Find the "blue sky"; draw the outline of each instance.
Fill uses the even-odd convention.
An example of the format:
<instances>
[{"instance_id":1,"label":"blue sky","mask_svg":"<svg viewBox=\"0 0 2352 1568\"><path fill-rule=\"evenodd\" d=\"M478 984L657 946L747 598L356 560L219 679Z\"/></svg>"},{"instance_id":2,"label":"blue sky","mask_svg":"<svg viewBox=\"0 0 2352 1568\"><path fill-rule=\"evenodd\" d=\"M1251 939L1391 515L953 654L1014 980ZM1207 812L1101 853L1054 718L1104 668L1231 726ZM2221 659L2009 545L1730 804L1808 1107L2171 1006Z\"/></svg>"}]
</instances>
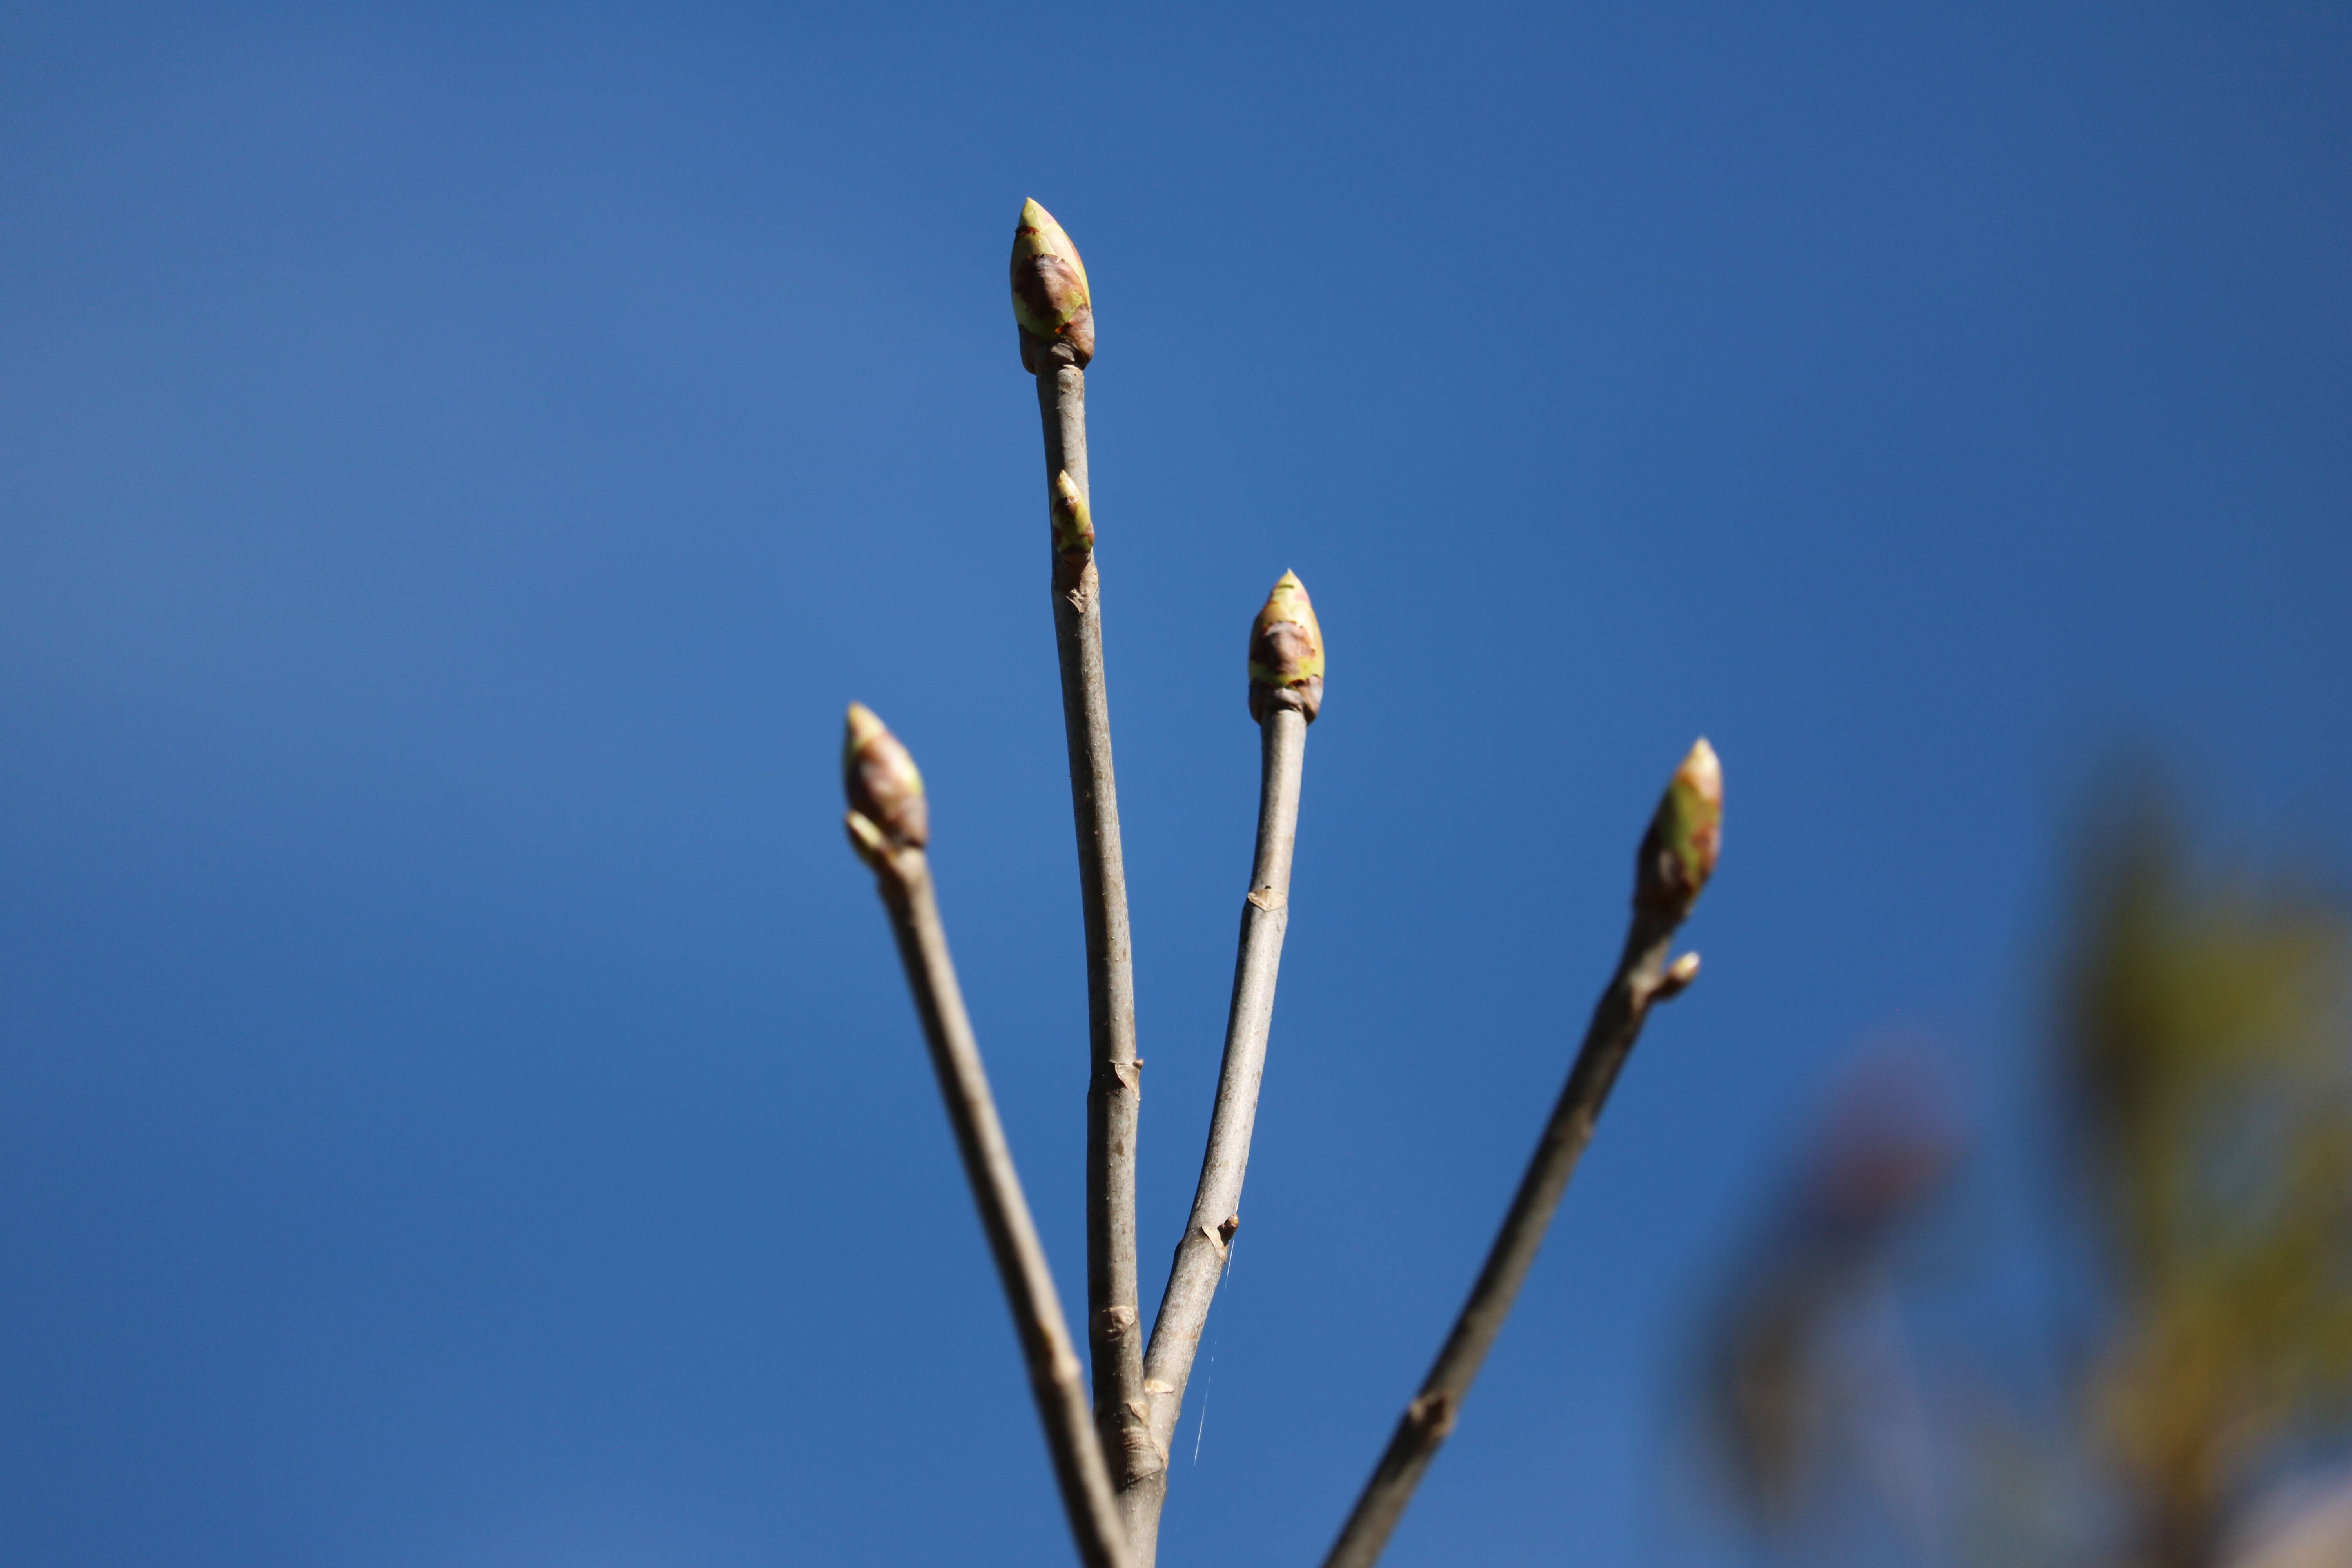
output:
<instances>
[{"instance_id":1,"label":"blue sky","mask_svg":"<svg viewBox=\"0 0 2352 1568\"><path fill-rule=\"evenodd\" d=\"M2023 1121L2074 836L2115 747L2153 750L2215 839L2342 889L2352 668L2352 18L2323 7L1681 5L868 11L848 18L761 7L13 7L0 31L0 1553L15 1563L506 1567L1055 1562L1066 1550L1014 1352L867 879L840 841L835 755L843 703L871 702L912 746L932 787L937 872L982 1039L1065 1292L1079 1289L1084 1000L1032 394L1016 359L1003 268L1020 199L1046 202L1083 247L1097 299L1092 461L1141 1004L1147 1298L1181 1226L1213 1083L1255 791L1241 657L1250 615L1286 567L1312 589L1332 651L1310 750L1292 922L1244 1227L1181 1436L1165 1560L1298 1563L1324 1547L1472 1274L1614 949L1643 816L1693 735L1714 739L1729 779L1725 866L1689 933L1708 964L1636 1056L1512 1325L1391 1554L1395 1564L1664 1562L1675 1384L1705 1295L1857 1040L1920 1035L1959 1061L1991 1126Z\"/></svg>"}]
</instances>

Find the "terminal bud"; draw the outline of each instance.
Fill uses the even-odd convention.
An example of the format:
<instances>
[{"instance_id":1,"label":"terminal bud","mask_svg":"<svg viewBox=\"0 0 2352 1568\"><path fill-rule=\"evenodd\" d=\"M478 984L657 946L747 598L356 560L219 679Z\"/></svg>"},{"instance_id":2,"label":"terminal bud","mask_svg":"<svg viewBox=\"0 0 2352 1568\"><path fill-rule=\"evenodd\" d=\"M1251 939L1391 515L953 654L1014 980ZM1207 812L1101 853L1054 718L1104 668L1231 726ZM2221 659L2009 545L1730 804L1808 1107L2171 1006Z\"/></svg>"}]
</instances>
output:
<instances>
[{"instance_id":1,"label":"terminal bud","mask_svg":"<svg viewBox=\"0 0 2352 1568\"><path fill-rule=\"evenodd\" d=\"M1276 584L1252 627L1248 654L1249 703L1252 718L1261 722L1275 710L1286 707L1300 712L1310 724L1319 712L1325 668L1324 642L1308 595L1295 574L1286 571Z\"/></svg>"},{"instance_id":2,"label":"terminal bud","mask_svg":"<svg viewBox=\"0 0 2352 1568\"><path fill-rule=\"evenodd\" d=\"M907 749L870 710L855 702L847 710L843 757L845 792L850 810L849 829L855 845L868 861L890 849L922 847L928 841L928 809L922 780Z\"/></svg>"},{"instance_id":3,"label":"terminal bud","mask_svg":"<svg viewBox=\"0 0 2352 1568\"><path fill-rule=\"evenodd\" d=\"M1723 786L1719 760L1707 740L1697 740L1673 776L1643 841L1637 866L1636 903L1680 921L1687 915L1716 867L1720 851Z\"/></svg>"},{"instance_id":4,"label":"terminal bud","mask_svg":"<svg viewBox=\"0 0 2352 1568\"><path fill-rule=\"evenodd\" d=\"M1091 361L1096 344L1088 280L1076 247L1053 216L1034 199L1025 201L1019 216L1011 259L1011 285L1013 312L1020 333L1023 365L1034 374L1043 369L1046 356L1057 342L1067 346L1072 362L1081 369Z\"/></svg>"}]
</instances>

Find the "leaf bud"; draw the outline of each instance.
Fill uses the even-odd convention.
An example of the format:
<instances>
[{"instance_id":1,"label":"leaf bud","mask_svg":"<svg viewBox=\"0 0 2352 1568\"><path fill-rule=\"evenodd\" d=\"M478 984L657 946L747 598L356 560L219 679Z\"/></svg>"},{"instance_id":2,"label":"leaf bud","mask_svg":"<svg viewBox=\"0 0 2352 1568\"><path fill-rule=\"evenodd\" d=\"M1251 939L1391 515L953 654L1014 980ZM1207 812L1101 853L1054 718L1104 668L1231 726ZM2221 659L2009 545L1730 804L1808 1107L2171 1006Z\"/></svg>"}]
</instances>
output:
<instances>
[{"instance_id":1,"label":"leaf bud","mask_svg":"<svg viewBox=\"0 0 2352 1568\"><path fill-rule=\"evenodd\" d=\"M1248 654L1249 703L1252 718L1263 723L1268 712L1284 707L1299 711L1310 724L1318 713L1322 695L1325 658L1323 639L1307 592L1294 573L1286 572L1275 585L1252 627Z\"/></svg>"},{"instance_id":2,"label":"leaf bud","mask_svg":"<svg viewBox=\"0 0 2352 1568\"><path fill-rule=\"evenodd\" d=\"M1695 743L1673 776L1643 839L1637 865L1636 903L1680 921L1686 917L1717 866L1720 849L1723 788L1720 763L1711 745L1703 737Z\"/></svg>"},{"instance_id":3,"label":"leaf bud","mask_svg":"<svg viewBox=\"0 0 2352 1568\"><path fill-rule=\"evenodd\" d=\"M1034 200L1025 200L1017 222L1011 259L1011 285L1013 312L1020 333L1023 366L1034 374L1043 368L1046 353L1057 341L1067 344L1074 363L1082 369L1094 357L1095 335L1089 286L1082 260L1068 236L1046 210Z\"/></svg>"},{"instance_id":4,"label":"leaf bud","mask_svg":"<svg viewBox=\"0 0 2352 1568\"><path fill-rule=\"evenodd\" d=\"M1087 502L1066 470L1055 472L1051 512L1054 544L1060 558L1073 565L1080 565L1094 549L1095 532Z\"/></svg>"},{"instance_id":5,"label":"leaf bud","mask_svg":"<svg viewBox=\"0 0 2352 1568\"><path fill-rule=\"evenodd\" d=\"M853 818L849 830L869 862L883 845L890 848L921 847L928 841L928 808L921 777L906 748L869 709L853 702L847 710L843 756L845 791ZM859 817L879 837L879 846L857 826Z\"/></svg>"}]
</instances>

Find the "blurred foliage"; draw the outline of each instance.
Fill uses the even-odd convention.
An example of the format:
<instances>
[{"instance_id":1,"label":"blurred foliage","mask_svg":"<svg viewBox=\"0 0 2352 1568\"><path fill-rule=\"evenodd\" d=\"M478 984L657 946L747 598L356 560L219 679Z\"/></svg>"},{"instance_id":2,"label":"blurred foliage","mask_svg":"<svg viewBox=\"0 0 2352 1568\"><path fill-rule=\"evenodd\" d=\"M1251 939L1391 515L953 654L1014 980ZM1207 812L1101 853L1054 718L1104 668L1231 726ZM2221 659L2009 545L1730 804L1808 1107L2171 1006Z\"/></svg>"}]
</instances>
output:
<instances>
[{"instance_id":1,"label":"blurred foliage","mask_svg":"<svg viewBox=\"0 0 2352 1568\"><path fill-rule=\"evenodd\" d=\"M2153 1568L2197 1568L2214 1560L2232 1505L2282 1445L2343 1413L2352 1387L2352 1062L2345 1030L2347 929L2341 915L2297 893L2192 885L2167 831L2151 817L2129 837L2105 876L2074 970L2067 1047L2078 1160L2106 1247L2114 1305L2085 1391L2093 1438L2110 1458L2125 1490L2139 1560Z\"/></svg>"},{"instance_id":2,"label":"blurred foliage","mask_svg":"<svg viewBox=\"0 0 2352 1568\"><path fill-rule=\"evenodd\" d=\"M1976 1488L1979 1510L2015 1510L2029 1491L2043 1516L2092 1522L1979 1533L1963 1549L1934 1525L1895 1531L1903 1555L1927 1561L2086 1563L2110 1568L2260 1568L2293 1561L2352 1568L2352 1531L2319 1539L2306 1521L2294 1556L2246 1547L2247 1523L2269 1485L2352 1419L2352 927L2341 910L2303 890L2195 874L2159 812L2145 810L2094 859L2084 876L2056 1046L2066 1146L2045 1213L2060 1252L2081 1263L2083 1335L2050 1421L1984 1420L1982 1379L1853 1328L1895 1298L1895 1240L1956 1161L1956 1118L1935 1114L1914 1073L1882 1071L1846 1093L1791 1193L1726 1294L1710 1343L1706 1403L1749 1541L1775 1559L1889 1561L1885 1541L1855 1552L1856 1510L1824 1507L1823 1500L1875 1493L1898 1528L1907 1505L1884 1458L1904 1447ZM1958 1384L1975 1401L1966 1429L1916 1391Z\"/></svg>"},{"instance_id":3,"label":"blurred foliage","mask_svg":"<svg viewBox=\"0 0 2352 1568\"><path fill-rule=\"evenodd\" d=\"M1901 1395L1901 1368L1889 1366L1867 1335L1852 1334L1852 1307L1879 1285L1882 1256L1898 1226L1944 1180L1960 1150L1957 1124L1939 1075L1916 1053L1875 1057L1846 1086L1797 1184L1739 1272L1739 1284L1717 1333L1710 1388L1739 1493L1759 1530L1775 1538L1802 1529L1822 1468L1869 1457L1837 1453L1841 1442Z\"/></svg>"}]
</instances>

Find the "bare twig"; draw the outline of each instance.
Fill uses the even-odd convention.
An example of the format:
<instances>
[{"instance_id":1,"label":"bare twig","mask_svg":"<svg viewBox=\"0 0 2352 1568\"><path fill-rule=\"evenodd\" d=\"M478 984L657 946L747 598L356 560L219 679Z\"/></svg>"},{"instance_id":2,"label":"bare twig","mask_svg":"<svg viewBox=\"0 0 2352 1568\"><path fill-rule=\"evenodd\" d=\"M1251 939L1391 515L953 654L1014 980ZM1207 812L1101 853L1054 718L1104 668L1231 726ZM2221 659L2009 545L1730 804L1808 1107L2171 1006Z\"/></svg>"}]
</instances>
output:
<instances>
[{"instance_id":1,"label":"bare twig","mask_svg":"<svg viewBox=\"0 0 2352 1568\"><path fill-rule=\"evenodd\" d=\"M1069 1524L1086 1568L1124 1568L1129 1560L1111 1478L1089 1416L1082 1378L1053 1279L1013 1165L953 970L923 847L929 832L921 782L903 748L868 710L853 705L844 763L851 808L845 821L854 847L872 869L891 922L967 1177L1011 1309Z\"/></svg>"},{"instance_id":2,"label":"bare twig","mask_svg":"<svg viewBox=\"0 0 2352 1568\"><path fill-rule=\"evenodd\" d=\"M1379 1558L1424 1472L1453 1427L1465 1396L1501 1330L1608 1097L1654 1004L1680 993L1698 973L1696 953L1667 963L1671 941L1713 868L1719 848L1721 773L1711 748L1701 739L1679 769L1642 845L1633 920L1615 975L1597 1005L1578 1057L1473 1289L1418 1394L1412 1399L1323 1568L1370 1568Z\"/></svg>"},{"instance_id":3,"label":"bare twig","mask_svg":"<svg viewBox=\"0 0 2352 1568\"><path fill-rule=\"evenodd\" d=\"M1012 292L1024 365L1035 374L1044 439L1053 556L1052 590L1087 949L1091 1066L1087 1099L1087 1300L1095 1416L1101 1441L1124 1468L1127 1455L1150 1449L1141 1413L1143 1375L1136 1247L1135 1168L1141 1062L1137 1054L1130 938L1103 659L1098 572L1094 558L1085 412L1085 371L1094 347L1093 316L1084 267L1067 236L1041 205L1026 202L1017 225L1012 261Z\"/></svg>"},{"instance_id":4,"label":"bare twig","mask_svg":"<svg viewBox=\"0 0 2352 1568\"><path fill-rule=\"evenodd\" d=\"M1130 1467L1121 1482L1137 1568L1149 1568L1155 1560L1158 1519L1165 1499L1167 1449L1181 1410L1183 1394L1235 1230L1259 1095L1286 920L1307 728L1320 708L1323 669L1322 638L1305 591L1294 574L1284 574L1252 630L1251 708L1262 727L1261 801L1251 885L1244 902L1224 1051L1209 1137L1195 1197L1152 1331L1145 1373L1151 1446L1145 1467Z\"/></svg>"}]
</instances>

